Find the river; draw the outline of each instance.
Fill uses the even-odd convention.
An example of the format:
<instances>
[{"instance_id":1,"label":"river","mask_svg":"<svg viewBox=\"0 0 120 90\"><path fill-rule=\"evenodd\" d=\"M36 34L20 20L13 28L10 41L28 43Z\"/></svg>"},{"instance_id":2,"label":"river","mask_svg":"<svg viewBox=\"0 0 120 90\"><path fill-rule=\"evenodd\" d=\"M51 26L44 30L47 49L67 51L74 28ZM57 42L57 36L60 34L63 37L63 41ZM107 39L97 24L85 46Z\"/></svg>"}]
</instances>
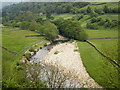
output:
<instances>
[{"instance_id":1,"label":"river","mask_svg":"<svg viewBox=\"0 0 120 90\"><path fill-rule=\"evenodd\" d=\"M32 67L31 69L33 72L33 74L38 74L39 72L38 79L40 79L42 81L46 81L46 85L50 88L82 88L80 87L89 88L91 87L100 88L100 87L88 74L84 66L80 57L80 56L79 52L75 52L76 47L75 43L66 42L69 40L65 38L62 38L62 40L60 39L56 42L52 44L50 44L41 48L30 60L34 62L35 63L40 65L40 67ZM55 54L56 51L60 52L57 54ZM32 76L30 75L28 74L28 76Z\"/></svg>"}]
</instances>

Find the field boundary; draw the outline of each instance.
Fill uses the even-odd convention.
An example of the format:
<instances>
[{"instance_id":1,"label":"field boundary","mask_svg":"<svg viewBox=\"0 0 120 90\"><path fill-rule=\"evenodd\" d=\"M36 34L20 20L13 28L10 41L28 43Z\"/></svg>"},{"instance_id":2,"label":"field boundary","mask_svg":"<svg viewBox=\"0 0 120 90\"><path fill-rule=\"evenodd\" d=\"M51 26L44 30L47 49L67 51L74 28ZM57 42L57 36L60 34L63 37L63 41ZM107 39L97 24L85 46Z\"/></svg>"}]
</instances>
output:
<instances>
[{"instance_id":1,"label":"field boundary","mask_svg":"<svg viewBox=\"0 0 120 90\"><path fill-rule=\"evenodd\" d=\"M15 55L17 55L17 52L12 51L2 46L0 46L0 48L1 48Z\"/></svg>"},{"instance_id":2,"label":"field boundary","mask_svg":"<svg viewBox=\"0 0 120 90\"><path fill-rule=\"evenodd\" d=\"M41 43L44 41L38 40L30 44L25 47L23 48L25 49L23 49L16 54L19 54L25 50L26 50L31 46L39 42ZM40 42L40 41L41 41L42 42Z\"/></svg>"},{"instance_id":3,"label":"field boundary","mask_svg":"<svg viewBox=\"0 0 120 90\"><path fill-rule=\"evenodd\" d=\"M25 49L20 50L22 51L16 52L12 51L2 46L0 46L0 48L1 48L15 55L18 55L19 54L31 46L38 42L42 43L44 41L40 42L42 40L38 40L36 41L32 43L31 43L25 47L23 48Z\"/></svg>"},{"instance_id":4,"label":"field boundary","mask_svg":"<svg viewBox=\"0 0 120 90\"><path fill-rule=\"evenodd\" d=\"M90 42L91 41L86 40L86 42L96 49L101 55L108 59L120 68L120 65L113 59L112 59L109 57L103 54L104 53L100 51L95 45Z\"/></svg>"},{"instance_id":5,"label":"field boundary","mask_svg":"<svg viewBox=\"0 0 120 90\"><path fill-rule=\"evenodd\" d=\"M90 38L87 40L92 40L103 39L120 39L120 37L104 37L102 38Z\"/></svg>"}]
</instances>

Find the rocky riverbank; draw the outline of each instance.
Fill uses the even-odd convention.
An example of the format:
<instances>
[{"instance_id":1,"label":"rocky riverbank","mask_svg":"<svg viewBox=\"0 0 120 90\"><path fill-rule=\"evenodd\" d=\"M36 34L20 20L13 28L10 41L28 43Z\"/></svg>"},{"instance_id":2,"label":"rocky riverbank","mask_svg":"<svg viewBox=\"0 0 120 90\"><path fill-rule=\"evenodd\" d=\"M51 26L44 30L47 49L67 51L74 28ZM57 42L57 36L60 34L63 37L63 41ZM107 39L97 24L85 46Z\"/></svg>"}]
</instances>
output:
<instances>
[{"instance_id":1,"label":"rocky riverbank","mask_svg":"<svg viewBox=\"0 0 120 90\"><path fill-rule=\"evenodd\" d=\"M78 80L78 81L82 87L89 88L91 87L94 88L92 87L97 88L101 88L101 86L96 83L89 75L86 70L83 64L81 59L80 54L81 53L77 52L77 47L74 41L73 43L68 42L64 42L66 43L62 43L54 46L46 56L44 59L44 63L47 65L52 65L60 69L65 73L68 73L68 77L74 79Z\"/></svg>"}]
</instances>

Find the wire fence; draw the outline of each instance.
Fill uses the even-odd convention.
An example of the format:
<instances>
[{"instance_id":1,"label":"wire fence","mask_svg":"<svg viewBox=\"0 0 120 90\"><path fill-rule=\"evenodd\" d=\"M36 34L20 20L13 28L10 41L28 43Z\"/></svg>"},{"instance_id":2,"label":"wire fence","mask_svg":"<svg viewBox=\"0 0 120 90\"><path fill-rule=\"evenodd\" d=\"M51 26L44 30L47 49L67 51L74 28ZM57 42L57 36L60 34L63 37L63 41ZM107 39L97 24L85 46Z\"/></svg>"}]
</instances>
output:
<instances>
[{"instance_id":1,"label":"wire fence","mask_svg":"<svg viewBox=\"0 0 120 90\"><path fill-rule=\"evenodd\" d=\"M33 45L39 42L41 43L43 43L43 41L42 40L38 40L30 44L25 47L23 48L25 49L23 49L17 53L17 55L21 53ZM40 41L41 41L42 42L40 42Z\"/></svg>"},{"instance_id":2,"label":"wire fence","mask_svg":"<svg viewBox=\"0 0 120 90\"><path fill-rule=\"evenodd\" d=\"M20 50L22 51L16 52L12 51L3 46L0 46L0 48L1 48L15 55L17 55L28 49L30 47L36 43L38 43L38 42L42 43L44 41L40 40L38 40L34 42L29 44L30 45L25 46L24 49ZM41 41L42 42L40 42L40 41Z\"/></svg>"}]
</instances>

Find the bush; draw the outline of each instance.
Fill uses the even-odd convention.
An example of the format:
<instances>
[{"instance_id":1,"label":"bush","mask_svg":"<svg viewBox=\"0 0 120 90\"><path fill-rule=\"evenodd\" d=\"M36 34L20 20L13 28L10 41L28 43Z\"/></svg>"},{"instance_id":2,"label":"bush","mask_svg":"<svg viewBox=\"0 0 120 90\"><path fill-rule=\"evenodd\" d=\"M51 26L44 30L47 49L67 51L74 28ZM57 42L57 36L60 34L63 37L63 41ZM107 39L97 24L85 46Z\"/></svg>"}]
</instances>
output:
<instances>
[{"instance_id":1,"label":"bush","mask_svg":"<svg viewBox=\"0 0 120 90\"><path fill-rule=\"evenodd\" d=\"M91 23L100 22L101 20L101 18L92 18L91 21Z\"/></svg>"},{"instance_id":2,"label":"bush","mask_svg":"<svg viewBox=\"0 0 120 90\"><path fill-rule=\"evenodd\" d=\"M74 52L78 52L80 50L76 49L75 48Z\"/></svg>"},{"instance_id":3,"label":"bush","mask_svg":"<svg viewBox=\"0 0 120 90\"><path fill-rule=\"evenodd\" d=\"M58 54L60 52L58 51L57 51L53 54Z\"/></svg>"},{"instance_id":4,"label":"bush","mask_svg":"<svg viewBox=\"0 0 120 90\"><path fill-rule=\"evenodd\" d=\"M32 46L29 50L30 52L34 52L35 51L33 47Z\"/></svg>"},{"instance_id":5,"label":"bush","mask_svg":"<svg viewBox=\"0 0 120 90\"><path fill-rule=\"evenodd\" d=\"M102 26L103 24L104 26L105 22L102 18L99 23L98 21L98 25Z\"/></svg>"},{"instance_id":6,"label":"bush","mask_svg":"<svg viewBox=\"0 0 120 90\"><path fill-rule=\"evenodd\" d=\"M104 14L104 11L101 9L95 8L95 10L94 11L99 14L102 15Z\"/></svg>"},{"instance_id":7,"label":"bush","mask_svg":"<svg viewBox=\"0 0 120 90\"><path fill-rule=\"evenodd\" d=\"M30 23L26 21L22 21L24 22L21 22L20 27L22 29L28 29L30 24Z\"/></svg>"},{"instance_id":8,"label":"bush","mask_svg":"<svg viewBox=\"0 0 120 90\"><path fill-rule=\"evenodd\" d=\"M72 20L78 21L83 18L83 15L79 15L72 17L71 21Z\"/></svg>"},{"instance_id":9,"label":"bush","mask_svg":"<svg viewBox=\"0 0 120 90\"><path fill-rule=\"evenodd\" d=\"M95 12L93 10L90 14L91 19L93 17L97 17L99 15Z\"/></svg>"},{"instance_id":10,"label":"bush","mask_svg":"<svg viewBox=\"0 0 120 90\"><path fill-rule=\"evenodd\" d=\"M47 43L45 43L44 45L46 48L47 44ZM42 49L42 48L41 47L41 49Z\"/></svg>"},{"instance_id":11,"label":"bush","mask_svg":"<svg viewBox=\"0 0 120 90\"><path fill-rule=\"evenodd\" d=\"M98 25L97 24L87 23L86 26L88 29L92 29L97 30L98 29Z\"/></svg>"},{"instance_id":12,"label":"bush","mask_svg":"<svg viewBox=\"0 0 120 90\"><path fill-rule=\"evenodd\" d=\"M30 61L31 55L30 53L25 53L25 56L28 61Z\"/></svg>"},{"instance_id":13,"label":"bush","mask_svg":"<svg viewBox=\"0 0 120 90\"><path fill-rule=\"evenodd\" d=\"M24 69L20 66L17 66L17 70L19 71Z\"/></svg>"},{"instance_id":14,"label":"bush","mask_svg":"<svg viewBox=\"0 0 120 90\"><path fill-rule=\"evenodd\" d=\"M74 39L70 39L70 41L69 39L70 43L74 42Z\"/></svg>"},{"instance_id":15,"label":"bush","mask_svg":"<svg viewBox=\"0 0 120 90\"><path fill-rule=\"evenodd\" d=\"M113 22L109 21L111 22L106 22L104 26L106 27L104 28L112 28L118 25L117 22Z\"/></svg>"},{"instance_id":16,"label":"bush","mask_svg":"<svg viewBox=\"0 0 120 90\"><path fill-rule=\"evenodd\" d=\"M18 66L19 66L23 63L17 61L16 64Z\"/></svg>"}]
</instances>

